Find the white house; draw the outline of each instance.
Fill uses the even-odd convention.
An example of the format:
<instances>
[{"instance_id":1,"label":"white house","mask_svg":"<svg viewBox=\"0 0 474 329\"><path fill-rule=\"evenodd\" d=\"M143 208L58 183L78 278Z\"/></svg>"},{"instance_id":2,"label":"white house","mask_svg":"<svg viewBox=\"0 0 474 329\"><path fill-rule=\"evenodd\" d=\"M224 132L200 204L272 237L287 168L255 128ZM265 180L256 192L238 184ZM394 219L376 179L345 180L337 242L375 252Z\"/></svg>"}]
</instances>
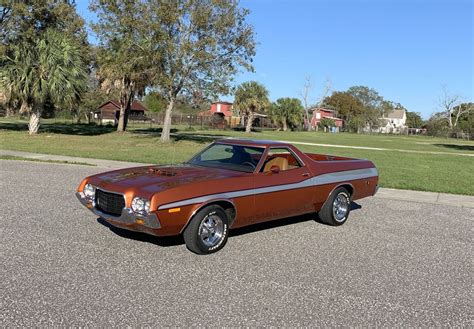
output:
<instances>
[{"instance_id":1,"label":"white house","mask_svg":"<svg viewBox=\"0 0 474 329\"><path fill-rule=\"evenodd\" d=\"M404 132L407 128L406 123L406 111L403 109L397 109L399 110L394 110L390 112L387 116L380 118L381 122L379 129L379 133L400 133Z\"/></svg>"}]
</instances>

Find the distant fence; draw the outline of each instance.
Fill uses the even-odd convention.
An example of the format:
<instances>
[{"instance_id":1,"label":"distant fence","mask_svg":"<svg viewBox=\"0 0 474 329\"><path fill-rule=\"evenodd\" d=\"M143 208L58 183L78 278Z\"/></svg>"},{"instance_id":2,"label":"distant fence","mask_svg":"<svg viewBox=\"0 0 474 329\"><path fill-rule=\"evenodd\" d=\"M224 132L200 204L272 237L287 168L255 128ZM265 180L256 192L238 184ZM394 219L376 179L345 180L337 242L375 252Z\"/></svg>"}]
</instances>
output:
<instances>
[{"instance_id":1,"label":"distant fence","mask_svg":"<svg viewBox=\"0 0 474 329\"><path fill-rule=\"evenodd\" d=\"M171 126L187 126L200 129L216 129L237 128L241 126L241 117L225 117L221 115L207 115L185 114L172 114L171 119ZM160 113L156 114L149 114L145 117L129 117L129 123L140 123L148 125L151 127L156 126L162 126L165 118L165 113ZM254 119L253 127L258 128L276 128L271 119L267 117L258 117Z\"/></svg>"}]
</instances>

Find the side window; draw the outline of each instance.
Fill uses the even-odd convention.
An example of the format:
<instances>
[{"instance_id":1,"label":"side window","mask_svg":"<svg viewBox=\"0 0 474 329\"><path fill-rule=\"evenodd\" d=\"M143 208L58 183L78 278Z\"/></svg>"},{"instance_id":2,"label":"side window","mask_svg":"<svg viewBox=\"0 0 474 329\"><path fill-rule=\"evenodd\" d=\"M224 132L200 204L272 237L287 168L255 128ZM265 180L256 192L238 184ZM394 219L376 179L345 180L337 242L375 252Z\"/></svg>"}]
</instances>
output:
<instances>
[{"instance_id":1,"label":"side window","mask_svg":"<svg viewBox=\"0 0 474 329\"><path fill-rule=\"evenodd\" d=\"M258 164L262 156L263 150L264 149L259 149L248 147L246 147L245 146L244 151L250 155L250 162L255 166Z\"/></svg>"},{"instance_id":2,"label":"side window","mask_svg":"<svg viewBox=\"0 0 474 329\"><path fill-rule=\"evenodd\" d=\"M286 148L271 148L269 151L262 168L262 172L269 172L272 166L278 166L280 169L280 171L285 171L293 169L300 168L302 165L294 155Z\"/></svg>"}]
</instances>

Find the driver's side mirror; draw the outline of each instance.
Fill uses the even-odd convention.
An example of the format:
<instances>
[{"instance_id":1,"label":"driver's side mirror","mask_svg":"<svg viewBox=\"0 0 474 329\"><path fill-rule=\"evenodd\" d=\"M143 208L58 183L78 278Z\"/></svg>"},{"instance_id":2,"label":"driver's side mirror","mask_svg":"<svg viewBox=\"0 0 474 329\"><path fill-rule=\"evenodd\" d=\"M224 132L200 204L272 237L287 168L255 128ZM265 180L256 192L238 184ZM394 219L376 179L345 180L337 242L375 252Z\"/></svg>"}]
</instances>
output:
<instances>
[{"instance_id":1,"label":"driver's side mirror","mask_svg":"<svg viewBox=\"0 0 474 329\"><path fill-rule=\"evenodd\" d=\"M280 171L280 167L277 165L272 165L270 169L270 172L274 174L278 174Z\"/></svg>"}]
</instances>

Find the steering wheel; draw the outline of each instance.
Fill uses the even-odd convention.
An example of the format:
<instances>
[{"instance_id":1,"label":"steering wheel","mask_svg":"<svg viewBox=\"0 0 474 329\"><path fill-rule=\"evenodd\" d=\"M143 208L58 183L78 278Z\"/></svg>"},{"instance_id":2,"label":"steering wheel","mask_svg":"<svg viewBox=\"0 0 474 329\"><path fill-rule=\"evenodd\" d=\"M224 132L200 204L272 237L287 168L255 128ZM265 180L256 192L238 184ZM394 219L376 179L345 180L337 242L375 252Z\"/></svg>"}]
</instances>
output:
<instances>
[{"instance_id":1,"label":"steering wheel","mask_svg":"<svg viewBox=\"0 0 474 329\"><path fill-rule=\"evenodd\" d=\"M256 165L249 161L245 161L247 162L243 162L242 165L250 165L254 170L256 167Z\"/></svg>"}]
</instances>

